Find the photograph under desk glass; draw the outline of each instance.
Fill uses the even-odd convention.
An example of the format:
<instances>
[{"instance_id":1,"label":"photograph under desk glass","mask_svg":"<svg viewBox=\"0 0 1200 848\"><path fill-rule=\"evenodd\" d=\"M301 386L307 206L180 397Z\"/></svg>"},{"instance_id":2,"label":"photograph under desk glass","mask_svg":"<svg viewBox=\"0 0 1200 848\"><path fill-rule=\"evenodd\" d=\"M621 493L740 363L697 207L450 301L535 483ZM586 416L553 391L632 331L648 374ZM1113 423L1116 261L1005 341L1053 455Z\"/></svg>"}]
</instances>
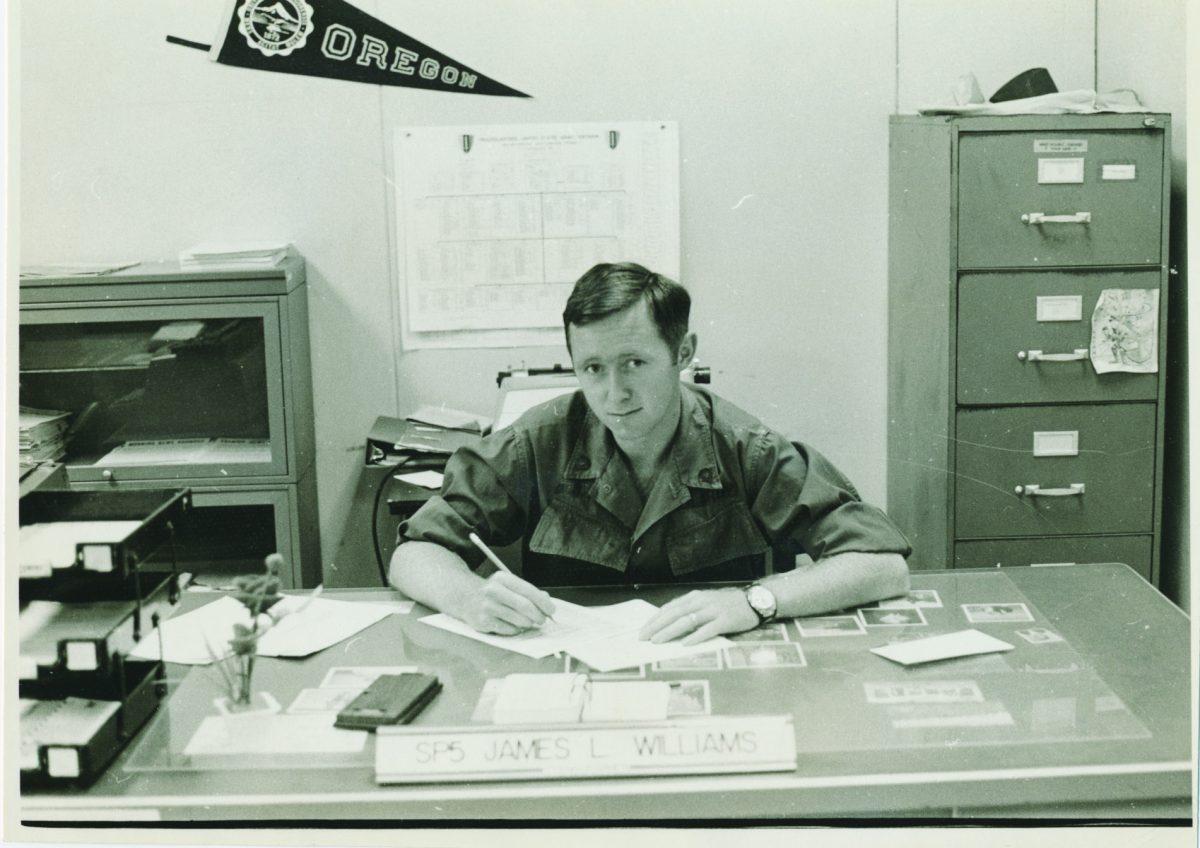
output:
<instances>
[{"instance_id":1,"label":"photograph under desk glass","mask_svg":"<svg viewBox=\"0 0 1200 848\"><path fill-rule=\"evenodd\" d=\"M115 469L167 465L185 467L272 462L268 385L263 319L256 317L23 324L20 335L20 404L29 407L70 413L65 461L69 467L90 466Z\"/></svg>"},{"instance_id":2,"label":"photograph under desk glass","mask_svg":"<svg viewBox=\"0 0 1200 848\"><path fill-rule=\"evenodd\" d=\"M1022 607L1029 623L1009 625L1027 632L1029 638L1009 638L1014 650L908 667L882 661L864 647L879 640L848 629L840 634L827 622L801 636L803 620L776 622L736 638L732 647L684 662L658 663L631 670L635 679L673 683L704 680L706 708L714 715L793 715L798 753L809 772L837 772L841 758L906 751L920 760L979 747L1030 750L1026 746L1079 745L1081 755L1105 744L1151 739L1151 732L1102 679L1088 659L1064 639L1044 626L1047 619L1006 575L986 574L941 591L937 607L922 609L926 627L867 628L877 637L885 629L889 641L914 639L960 628L963 604L1001 615ZM334 666L405 666L438 674L444 691L414 722L415 727L475 726L491 721L483 708L493 679L510 674L588 671L570 656L535 659L490 647L418 622L419 615L390 615L363 633L352 657L338 647L317 654L302 663L260 658L256 678L280 706L278 714L221 718L212 704L221 691L218 673L207 666L175 669L174 691L122 767L128 772L348 768L374 774L375 736L332 728L340 701L330 690Z\"/></svg>"}]
</instances>

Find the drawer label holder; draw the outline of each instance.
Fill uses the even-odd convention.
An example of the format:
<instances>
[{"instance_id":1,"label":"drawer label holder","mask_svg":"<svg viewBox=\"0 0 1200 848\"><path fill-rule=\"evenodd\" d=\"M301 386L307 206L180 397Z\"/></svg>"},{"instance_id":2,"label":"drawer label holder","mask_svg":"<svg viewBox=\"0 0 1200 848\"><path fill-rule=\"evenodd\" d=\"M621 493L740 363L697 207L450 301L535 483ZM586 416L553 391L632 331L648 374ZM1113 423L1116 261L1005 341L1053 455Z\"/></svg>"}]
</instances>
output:
<instances>
[{"instance_id":1,"label":"drawer label holder","mask_svg":"<svg viewBox=\"0 0 1200 848\"><path fill-rule=\"evenodd\" d=\"M1079 456L1079 431L1034 431L1033 436L1033 445L1032 452L1035 457L1048 457Z\"/></svg>"},{"instance_id":2,"label":"drawer label holder","mask_svg":"<svg viewBox=\"0 0 1200 848\"><path fill-rule=\"evenodd\" d=\"M1054 158L1038 158L1037 181L1040 184L1084 184L1085 159L1081 157L1056 157Z\"/></svg>"},{"instance_id":3,"label":"drawer label holder","mask_svg":"<svg viewBox=\"0 0 1200 848\"><path fill-rule=\"evenodd\" d=\"M380 784L558 779L610 776L637 776L795 771L796 749L793 723L791 715L761 716L705 716L664 721L615 724L547 724L536 726L468 726L447 728L400 726L383 726L376 730L376 782Z\"/></svg>"},{"instance_id":4,"label":"drawer label holder","mask_svg":"<svg viewBox=\"0 0 1200 848\"><path fill-rule=\"evenodd\" d=\"M1076 295L1036 296L1036 321L1041 322L1062 322L1081 321L1083 316L1083 297Z\"/></svg>"}]
</instances>

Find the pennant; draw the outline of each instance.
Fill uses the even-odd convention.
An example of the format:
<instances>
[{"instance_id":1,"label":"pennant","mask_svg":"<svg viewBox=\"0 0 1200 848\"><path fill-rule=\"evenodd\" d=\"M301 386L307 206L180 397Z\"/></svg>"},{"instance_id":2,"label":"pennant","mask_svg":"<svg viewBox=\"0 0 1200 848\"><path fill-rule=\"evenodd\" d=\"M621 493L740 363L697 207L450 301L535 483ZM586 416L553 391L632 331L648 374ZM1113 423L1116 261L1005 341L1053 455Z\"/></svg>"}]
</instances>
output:
<instances>
[{"instance_id":1,"label":"pennant","mask_svg":"<svg viewBox=\"0 0 1200 848\"><path fill-rule=\"evenodd\" d=\"M451 92L516 97L530 96L498 82L420 42L342 0L231 0L227 24L209 52L210 59L226 65L383 85L392 85ZM168 38L175 43L198 46L178 39Z\"/></svg>"}]
</instances>

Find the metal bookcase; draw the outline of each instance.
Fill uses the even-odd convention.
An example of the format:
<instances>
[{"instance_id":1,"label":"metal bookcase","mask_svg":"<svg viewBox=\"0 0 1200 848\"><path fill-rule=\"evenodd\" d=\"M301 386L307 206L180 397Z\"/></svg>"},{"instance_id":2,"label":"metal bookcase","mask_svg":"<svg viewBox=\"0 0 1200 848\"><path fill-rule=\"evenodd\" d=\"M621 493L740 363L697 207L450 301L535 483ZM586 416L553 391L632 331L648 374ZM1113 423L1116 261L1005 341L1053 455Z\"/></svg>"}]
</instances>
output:
<instances>
[{"instance_id":1,"label":"metal bookcase","mask_svg":"<svg viewBox=\"0 0 1200 848\"><path fill-rule=\"evenodd\" d=\"M303 259L292 255L273 268L193 271L172 263L145 263L108 274L89 277L23 277L20 282L20 399L23 406L71 412L64 463L66 486L75 491L118 491L177 486L191 489L194 508L188 531L178 539L181 568L216 586L235 574L261 569L265 554L280 551L291 567L283 576L285 588L310 587L321 581L307 300Z\"/></svg>"}]
</instances>

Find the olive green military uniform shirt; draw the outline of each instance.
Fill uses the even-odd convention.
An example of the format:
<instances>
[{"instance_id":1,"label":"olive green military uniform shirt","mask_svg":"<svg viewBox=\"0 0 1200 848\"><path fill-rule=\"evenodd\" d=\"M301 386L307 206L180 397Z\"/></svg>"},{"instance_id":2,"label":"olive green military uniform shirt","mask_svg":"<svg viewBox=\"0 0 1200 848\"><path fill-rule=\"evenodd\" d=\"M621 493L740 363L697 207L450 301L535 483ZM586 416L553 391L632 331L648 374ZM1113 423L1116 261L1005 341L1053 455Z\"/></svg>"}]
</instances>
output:
<instances>
[{"instance_id":1,"label":"olive green military uniform shirt","mask_svg":"<svg viewBox=\"0 0 1200 848\"><path fill-rule=\"evenodd\" d=\"M447 462L442 490L399 528L400 539L440 543L476 568L484 559L467 537L474 530L488 545L501 546L523 539L521 576L540 586L755 579L764 573L764 554L773 548L820 558L849 551L911 553L908 541L880 509L863 503L851 484L819 452L788 441L741 410L706 391L684 384L680 423L660 472L643 501L629 463L608 430L589 409L581 391L549 401L528 411L515 423L483 439L479 446L459 449Z\"/></svg>"}]
</instances>

